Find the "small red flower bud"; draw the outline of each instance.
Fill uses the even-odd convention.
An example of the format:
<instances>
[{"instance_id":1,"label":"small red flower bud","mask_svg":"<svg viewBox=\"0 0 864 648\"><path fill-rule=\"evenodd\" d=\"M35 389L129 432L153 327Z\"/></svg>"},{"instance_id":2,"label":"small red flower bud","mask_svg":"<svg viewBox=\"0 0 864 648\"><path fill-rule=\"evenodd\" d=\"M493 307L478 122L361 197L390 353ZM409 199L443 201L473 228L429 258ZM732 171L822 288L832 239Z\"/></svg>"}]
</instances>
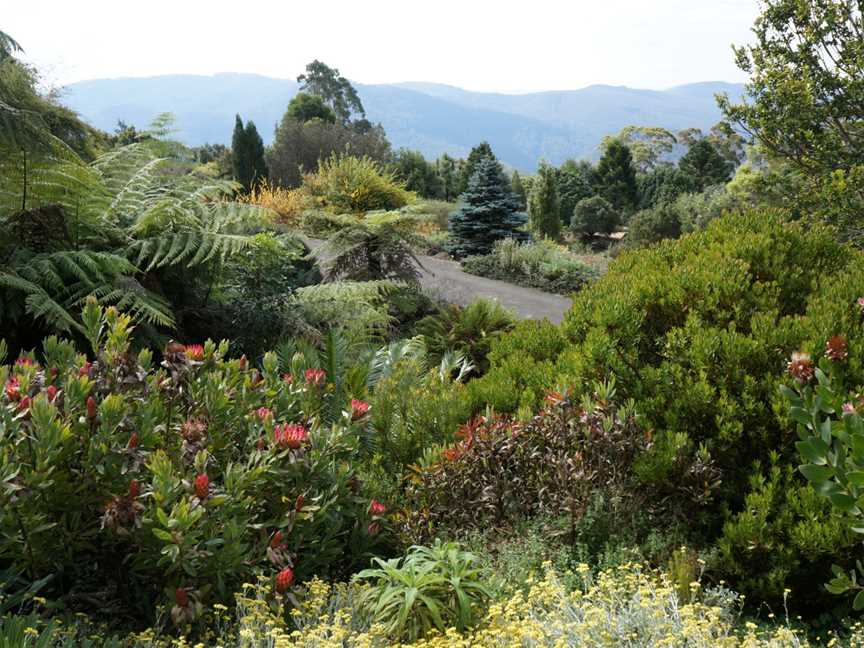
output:
<instances>
[{"instance_id":1,"label":"small red flower bud","mask_svg":"<svg viewBox=\"0 0 864 648\"><path fill-rule=\"evenodd\" d=\"M282 593L286 592L290 588L294 581L294 573L292 569L288 568L284 568L276 575L276 588L277 592Z\"/></svg>"},{"instance_id":2,"label":"small red flower bud","mask_svg":"<svg viewBox=\"0 0 864 648\"><path fill-rule=\"evenodd\" d=\"M34 364L33 360L29 358L25 357L21 357L16 360L15 365L18 366L33 366Z\"/></svg>"},{"instance_id":3,"label":"small red flower bud","mask_svg":"<svg viewBox=\"0 0 864 648\"><path fill-rule=\"evenodd\" d=\"M50 385L46 388L46 392L49 402L53 402L57 395L58 390L54 385Z\"/></svg>"},{"instance_id":4,"label":"small red flower bud","mask_svg":"<svg viewBox=\"0 0 864 648\"><path fill-rule=\"evenodd\" d=\"M51 367L49 371L49 375L50 375L52 379L56 379L58 375L58 368L55 367Z\"/></svg>"},{"instance_id":5,"label":"small red flower bud","mask_svg":"<svg viewBox=\"0 0 864 648\"><path fill-rule=\"evenodd\" d=\"M93 396L89 396L86 402L86 406L87 418L92 420L96 418L97 412L96 402Z\"/></svg>"},{"instance_id":6,"label":"small red flower bud","mask_svg":"<svg viewBox=\"0 0 864 648\"><path fill-rule=\"evenodd\" d=\"M29 396L25 396L18 402L18 411L23 412L29 410L31 402L31 398Z\"/></svg>"},{"instance_id":7,"label":"small red flower bud","mask_svg":"<svg viewBox=\"0 0 864 648\"><path fill-rule=\"evenodd\" d=\"M182 607L186 607L189 603L189 599L187 591L183 588L177 588L175 591L175 599L178 606Z\"/></svg>"},{"instance_id":8,"label":"small red flower bud","mask_svg":"<svg viewBox=\"0 0 864 648\"><path fill-rule=\"evenodd\" d=\"M262 421L264 421L271 417L273 413L272 410L266 407L261 407L256 410L256 414L258 418Z\"/></svg>"},{"instance_id":9,"label":"small red flower bud","mask_svg":"<svg viewBox=\"0 0 864 648\"><path fill-rule=\"evenodd\" d=\"M199 499L206 499L209 494L210 481L208 476L205 472L197 476L194 481L194 490Z\"/></svg>"},{"instance_id":10,"label":"small red flower bud","mask_svg":"<svg viewBox=\"0 0 864 648\"><path fill-rule=\"evenodd\" d=\"M137 448L139 440L138 433L135 431L133 431L130 436L128 446L131 450Z\"/></svg>"},{"instance_id":11,"label":"small red flower bud","mask_svg":"<svg viewBox=\"0 0 864 648\"><path fill-rule=\"evenodd\" d=\"M79 376L89 376L90 372L92 368L92 363L88 361L79 369Z\"/></svg>"},{"instance_id":12,"label":"small red flower bud","mask_svg":"<svg viewBox=\"0 0 864 648\"><path fill-rule=\"evenodd\" d=\"M139 494L139 485L138 480L132 479L129 484L129 497L133 499L137 498Z\"/></svg>"},{"instance_id":13,"label":"small red flower bud","mask_svg":"<svg viewBox=\"0 0 864 648\"><path fill-rule=\"evenodd\" d=\"M284 382L289 385L293 383L293 375L289 373L285 373L282 377L283 382Z\"/></svg>"},{"instance_id":14,"label":"small red flower bud","mask_svg":"<svg viewBox=\"0 0 864 648\"><path fill-rule=\"evenodd\" d=\"M367 527L367 531L370 536L376 536L380 531L380 524L377 522L371 522Z\"/></svg>"},{"instance_id":15,"label":"small red flower bud","mask_svg":"<svg viewBox=\"0 0 864 648\"><path fill-rule=\"evenodd\" d=\"M17 401L20 397L20 385L19 381L17 377L12 377L6 382L5 387L5 391L7 398L11 401Z\"/></svg>"},{"instance_id":16,"label":"small red flower bud","mask_svg":"<svg viewBox=\"0 0 864 648\"><path fill-rule=\"evenodd\" d=\"M370 514L376 516L380 516L385 514L386 510L386 506L382 503L374 499L372 499L370 503L369 510Z\"/></svg>"},{"instance_id":17,"label":"small red flower bud","mask_svg":"<svg viewBox=\"0 0 864 648\"><path fill-rule=\"evenodd\" d=\"M248 361L246 355L244 354L240 356L239 363L239 368L242 372L246 370L248 365Z\"/></svg>"},{"instance_id":18,"label":"small red flower bud","mask_svg":"<svg viewBox=\"0 0 864 648\"><path fill-rule=\"evenodd\" d=\"M301 494L296 498L295 505L295 511L301 511L305 502L305 497Z\"/></svg>"},{"instance_id":19,"label":"small red flower bud","mask_svg":"<svg viewBox=\"0 0 864 648\"><path fill-rule=\"evenodd\" d=\"M284 537L281 531L277 530L272 537L270 541L270 545L272 548L276 548L283 543Z\"/></svg>"}]
</instances>

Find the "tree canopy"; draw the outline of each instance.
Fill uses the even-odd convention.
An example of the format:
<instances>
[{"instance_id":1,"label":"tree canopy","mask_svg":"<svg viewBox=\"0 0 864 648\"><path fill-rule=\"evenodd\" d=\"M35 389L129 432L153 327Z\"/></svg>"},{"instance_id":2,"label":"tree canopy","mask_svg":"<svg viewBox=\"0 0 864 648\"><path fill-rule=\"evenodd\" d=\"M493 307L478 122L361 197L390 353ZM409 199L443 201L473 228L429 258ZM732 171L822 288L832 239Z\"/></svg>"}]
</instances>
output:
<instances>
[{"instance_id":1,"label":"tree canopy","mask_svg":"<svg viewBox=\"0 0 864 648\"><path fill-rule=\"evenodd\" d=\"M318 96L332 109L337 119L344 124L348 124L354 115L358 115L361 119L365 117L365 110L358 94L350 82L340 74L338 69L330 67L317 59L307 65L305 73L298 75L297 80L301 85L301 90L309 94Z\"/></svg>"}]
</instances>

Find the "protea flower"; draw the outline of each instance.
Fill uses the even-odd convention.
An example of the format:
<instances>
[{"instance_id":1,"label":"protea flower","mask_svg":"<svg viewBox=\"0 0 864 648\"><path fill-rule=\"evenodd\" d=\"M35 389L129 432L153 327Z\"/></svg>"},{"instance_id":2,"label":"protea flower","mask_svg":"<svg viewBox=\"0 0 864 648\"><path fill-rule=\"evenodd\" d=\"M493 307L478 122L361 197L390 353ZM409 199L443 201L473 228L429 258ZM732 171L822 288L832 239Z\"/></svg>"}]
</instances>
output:
<instances>
[{"instance_id":1,"label":"protea flower","mask_svg":"<svg viewBox=\"0 0 864 648\"><path fill-rule=\"evenodd\" d=\"M50 384L46 389L46 394L49 402L53 402L55 400L58 391L56 386Z\"/></svg>"},{"instance_id":2,"label":"protea flower","mask_svg":"<svg viewBox=\"0 0 864 648\"><path fill-rule=\"evenodd\" d=\"M88 396L86 403L86 408L87 418L91 420L95 419L97 415L97 410L95 398L92 396Z\"/></svg>"},{"instance_id":3,"label":"protea flower","mask_svg":"<svg viewBox=\"0 0 864 648\"><path fill-rule=\"evenodd\" d=\"M289 385L293 384L294 379L292 374L288 373L284 373L282 377L283 382L284 382Z\"/></svg>"},{"instance_id":4,"label":"protea flower","mask_svg":"<svg viewBox=\"0 0 864 648\"><path fill-rule=\"evenodd\" d=\"M7 380L5 387L5 393L7 397L10 401L17 401L20 397L20 385L19 381L17 377L12 377Z\"/></svg>"},{"instance_id":5,"label":"protea flower","mask_svg":"<svg viewBox=\"0 0 864 648\"><path fill-rule=\"evenodd\" d=\"M239 360L239 369L244 372L247 368L248 364L248 360L245 354L242 354Z\"/></svg>"},{"instance_id":6,"label":"protea flower","mask_svg":"<svg viewBox=\"0 0 864 648\"><path fill-rule=\"evenodd\" d=\"M189 418L181 425L180 433L183 439L190 443L196 443L202 440L205 436L207 429L207 425L205 421L199 418Z\"/></svg>"},{"instance_id":7,"label":"protea flower","mask_svg":"<svg viewBox=\"0 0 864 648\"><path fill-rule=\"evenodd\" d=\"M209 496L210 480L206 473L202 473L197 476L194 481L194 490L197 497L202 500L206 499Z\"/></svg>"},{"instance_id":8,"label":"protea flower","mask_svg":"<svg viewBox=\"0 0 864 648\"><path fill-rule=\"evenodd\" d=\"M196 361L203 361L205 352L203 345L198 344L185 345L185 353L187 357L191 360Z\"/></svg>"},{"instance_id":9,"label":"protea flower","mask_svg":"<svg viewBox=\"0 0 864 648\"><path fill-rule=\"evenodd\" d=\"M308 438L308 434L305 428L299 424L282 424L274 427L274 439L277 445L281 448L285 448L298 449Z\"/></svg>"},{"instance_id":10,"label":"protea flower","mask_svg":"<svg viewBox=\"0 0 864 648\"><path fill-rule=\"evenodd\" d=\"M79 372L79 376L83 377L84 376L89 376L91 370L93 366L91 362L87 361L80 367Z\"/></svg>"},{"instance_id":11,"label":"protea flower","mask_svg":"<svg viewBox=\"0 0 864 648\"><path fill-rule=\"evenodd\" d=\"M133 431L130 436L128 444L128 449L134 449L138 447L139 437L137 431Z\"/></svg>"},{"instance_id":12,"label":"protea flower","mask_svg":"<svg viewBox=\"0 0 864 648\"><path fill-rule=\"evenodd\" d=\"M15 365L21 367L34 366L34 361L27 357L22 356L15 360Z\"/></svg>"},{"instance_id":13,"label":"protea flower","mask_svg":"<svg viewBox=\"0 0 864 648\"><path fill-rule=\"evenodd\" d=\"M255 411L256 416L262 421L264 421L273 416L273 412L270 408L264 407L260 407Z\"/></svg>"},{"instance_id":14,"label":"protea flower","mask_svg":"<svg viewBox=\"0 0 864 648\"><path fill-rule=\"evenodd\" d=\"M386 506L382 503L374 499L372 499L369 506L369 513L374 516L381 516L385 514L386 510Z\"/></svg>"},{"instance_id":15,"label":"protea flower","mask_svg":"<svg viewBox=\"0 0 864 648\"><path fill-rule=\"evenodd\" d=\"M316 368L310 368L305 371L305 379L307 384L318 386L323 385L326 380L326 373L324 369Z\"/></svg>"},{"instance_id":16,"label":"protea flower","mask_svg":"<svg viewBox=\"0 0 864 648\"><path fill-rule=\"evenodd\" d=\"M378 534L381 528L380 524L376 521L370 523L367 527L367 531L370 536L374 536Z\"/></svg>"},{"instance_id":17,"label":"protea flower","mask_svg":"<svg viewBox=\"0 0 864 648\"><path fill-rule=\"evenodd\" d=\"M133 479L130 482L128 496L133 499L137 498L139 494L139 484L137 480Z\"/></svg>"},{"instance_id":18,"label":"protea flower","mask_svg":"<svg viewBox=\"0 0 864 648\"><path fill-rule=\"evenodd\" d=\"M351 416L352 420L356 420L361 418L367 414L370 407L369 403L356 399L351 399Z\"/></svg>"},{"instance_id":19,"label":"protea flower","mask_svg":"<svg viewBox=\"0 0 864 648\"><path fill-rule=\"evenodd\" d=\"M31 403L31 399L28 395L21 398L18 404L18 412L25 412L29 410Z\"/></svg>"},{"instance_id":20,"label":"protea flower","mask_svg":"<svg viewBox=\"0 0 864 648\"><path fill-rule=\"evenodd\" d=\"M825 355L831 360L835 362L842 362L848 358L848 346L845 337L841 335L835 335L828 339L826 343L826 348Z\"/></svg>"},{"instance_id":21,"label":"protea flower","mask_svg":"<svg viewBox=\"0 0 864 648\"><path fill-rule=\"evenodd\" d=\"M284 541L284 537L281 531L277 530L273 535L270 541L270 548L277 548L281 546Z\"/></svg>"},{"instance_id":22,"label":"protea flower","mask_svg":"<svg viewBox=\"0 0 864 648\"><path fill-rule=\"evenodd\" d=\"M795 352L787 366L788 372L799 384L803 385L810 381L813 377L815 369L809 355L801 352Z\"/></svg>"},{"instance_id":23,"label":"protea flower","mask_svg":"<svg viewBox=\"0 0 864 648\"><path fill-rule=\"evenodd\" d=\"M300 511L301 511L305 502L305 497L301 494L299 495L298 495L295 501L295 511L299 512Z\"/></svg>"},{"instance_id":24,"label":"protea flower","mask_svg":"<svg viewBox=\"0 0 864 648\"><path fill-rule=\"evenodd\" d=\"M294 581L294 571L290 568L286 567L279 572L276 577L275 582L277 592L282 593L286 592L292 585Z\"/></svg>"}]
</instances>

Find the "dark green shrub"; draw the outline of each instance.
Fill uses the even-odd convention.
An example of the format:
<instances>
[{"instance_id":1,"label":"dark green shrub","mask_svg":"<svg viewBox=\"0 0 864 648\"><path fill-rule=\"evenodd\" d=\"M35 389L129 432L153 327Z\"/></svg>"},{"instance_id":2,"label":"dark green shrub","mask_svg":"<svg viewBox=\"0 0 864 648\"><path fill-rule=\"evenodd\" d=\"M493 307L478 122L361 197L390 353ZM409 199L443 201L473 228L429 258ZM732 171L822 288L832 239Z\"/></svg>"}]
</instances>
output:
<instances>
[{"instance_id":1,"label":"dark green shrub","mask_svg":"<svg viewBox=\"0 0 864 648\"><path fill-rule=\"evenodd\" d=\"M751 490L752 463L758 460L768 466L771 453L778 453L781 467L795 456L785 408L778 391L790 353L799 349L815 355L823 348L828 331L849 331L850 350L864 348L864 334L856 301L864 284L864 258L838 243L830 230L787 223L775 214L757 213L719 218L704 231L648 249L622 253L604 277L579 293L561 328L568 344L554 360L536 360L505 336L500 345L513 344L513 354L491 354L489 373L468 385L478 411L486 398L503 412L538 405L546 390L567 383L579 390L604 376L615 375L620 394L634 399L644 425L655 432L651 449L641 457L634 468L645 487L666 485L684 457L695 463L699 455L709 458L720 472L721 486L706 493L700 512L692 516L692 534L706 543L721 536L724 522L745 509L745 498ZM864 384L862 354L850 353L847 371L856 384ZM739 567L748 570L748 586L772 569L770 564L748 561ZM792 490L781 493L782 507L791 507ZM806 580L808 572L791 572L787 578ZM802 567L808 558L802 552L797 559ZM506 394L510 400L496 399L496 392ZM734 577L728 561L723 568Z\"/></svg>"}]
</instances>

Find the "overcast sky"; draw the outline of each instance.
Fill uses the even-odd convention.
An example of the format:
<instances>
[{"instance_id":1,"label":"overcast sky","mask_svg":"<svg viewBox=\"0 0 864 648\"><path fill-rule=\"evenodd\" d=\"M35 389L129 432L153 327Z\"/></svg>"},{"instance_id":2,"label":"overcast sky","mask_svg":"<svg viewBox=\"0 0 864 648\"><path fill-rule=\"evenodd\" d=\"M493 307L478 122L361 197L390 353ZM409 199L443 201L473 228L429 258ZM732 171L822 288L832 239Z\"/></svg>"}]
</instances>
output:
<instances>
[{"instance_id":1,"label":"overcast sky","mask_svg":"<svg viewBox=\"0 0 864 648\"><path fill-rule=\"evenodd\" d=\"M147 0L29 0L25 2L2 1L0 28L17 39L52 84L95 78L185 73L247 72L292 79L315 57L338 69L343 75L359 83L423 81L451 84L472 90L514 92L578 88L597 83L659 89L696 81L741 81L745 77L734 67L731 45L749 42L751 25L758 12L758 0L426 0L268 0Z\"/></svg>"}]
</instances>

